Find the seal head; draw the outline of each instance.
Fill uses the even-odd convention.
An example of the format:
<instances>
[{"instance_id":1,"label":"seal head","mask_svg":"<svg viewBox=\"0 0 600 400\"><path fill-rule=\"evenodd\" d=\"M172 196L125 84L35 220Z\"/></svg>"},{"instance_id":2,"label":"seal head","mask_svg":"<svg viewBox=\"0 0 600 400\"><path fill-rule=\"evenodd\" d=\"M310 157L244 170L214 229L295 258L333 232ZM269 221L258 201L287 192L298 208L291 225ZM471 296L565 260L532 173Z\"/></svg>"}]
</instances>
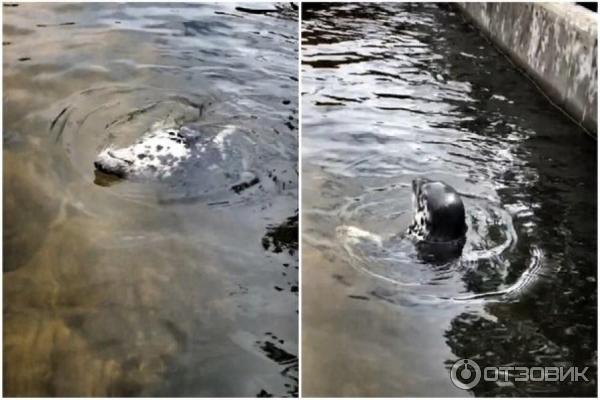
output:
<instances>
[{"instance_id":1,"label":"seal head","mask_svg":"<svg viewBox=\"0 0 600 400\"><path fill-rule=\"evenodd\" d=\"M408 236L414 238L417 242L417 247L423 258L448 259L446 258L459 256L465 243L465 235L467 231L467 226L465 222L465 209L461 198L454 188L440 181L434 181L424 178L419 178L412 181L414 214L413 221L408 229Z\"/></svg>"},{"instance_id":2,"label":"seal head","mask_svg":"<svg viewBox=\"0 0 600 400\"><path fill-rule=\"evenodd\" d=\"M183 129L168 129L160 128L151 131L131 146L120 148L108 147L99 154L94 162L96 169L106 174L110 174L122 178L148 178L152 177L163 178L170 176L180 163L190 158L192 142L191 137Z\"/></svg>"}]
</instances>

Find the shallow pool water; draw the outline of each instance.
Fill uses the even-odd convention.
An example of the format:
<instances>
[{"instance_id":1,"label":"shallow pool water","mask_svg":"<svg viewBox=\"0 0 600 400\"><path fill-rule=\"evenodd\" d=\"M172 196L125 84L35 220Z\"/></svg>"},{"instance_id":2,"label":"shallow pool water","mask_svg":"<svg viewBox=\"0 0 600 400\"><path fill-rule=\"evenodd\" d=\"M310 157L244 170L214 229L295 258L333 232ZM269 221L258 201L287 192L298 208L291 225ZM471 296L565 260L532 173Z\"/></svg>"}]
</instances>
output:
<instances>
[{"instance_id":1,"label":"shallow pool water","mask_svg":"<svg viewBox=\"0 0 600 400\"><path fill-rule=\"evenodd\" d=\"M596 300L597 296L596 245L596 141L552 105L525 76L449 6L430 4L382 4L304 5L302 28L302 150L303 332L302 386L304 396L461 396L596 395ZM461 193L467 212L468 233L461 257L441 260L424 259L410 242L401 237L412 219L411 180L421 177L444 181ZM452 385L449 371L455 361L467 357L482 366L588 366L587 382L483 382L467 392Z\"/></svg>"},{"instance_id":2,"label":"shallow pool water","mask_svg":"<svg viewBox=\"0 0 600 400\"><path fill-rule=\"evenodd\" d=\"M4 4L3 81L4 283L4 394L11 396L293 396L298 392L297 131L297 9L292 4ZM107 146L129 146L157 121L197 125L199 134L211 134L232 125L236 174L251 173L259 181L251 187L234 188L229 181L224 185L205 169L191 170L168 182L123 182L94 171L94 157ZM213 175L235 180L223 163Z\"/></svg>"}]
</instances>

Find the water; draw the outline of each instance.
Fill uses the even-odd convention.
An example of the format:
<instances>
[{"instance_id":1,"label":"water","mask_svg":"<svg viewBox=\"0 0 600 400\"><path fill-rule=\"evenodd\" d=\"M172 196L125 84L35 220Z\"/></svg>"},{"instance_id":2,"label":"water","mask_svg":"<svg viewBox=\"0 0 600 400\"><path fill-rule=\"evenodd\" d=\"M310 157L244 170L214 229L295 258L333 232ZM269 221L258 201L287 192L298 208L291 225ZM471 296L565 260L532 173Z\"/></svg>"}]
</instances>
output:
<instances>
[{"instance_id":1,"label":"water","mask_svg":"<svg viewBox=\"0 0 600 400\"><path fill-rule=\"evenodd\" d=\"M266 395L293 396L298 392L297 131L297 11L290 4L70 4L4 4L4 94L3 101L4 215L4 394L11 396L247 396ZM93 169L94 158L105 146L129 146L155 123L163 121L200 125L200 132L215 132L232 125L244 171L254 174L260 182L243 190L231 190L230 182L209 181L205 171L192 171L168 183L118 181ZM217 172L227 177L226 163L217 167ZM202 172L206 180L185 180Z\"/></svg>"},{"instance_id":2,"label":"water","mask_svg":"<svg viewBox=\"0 0 600 400\"><path fill-rule=\"evenodd\" d=\"M356 4L338 5L304 5L302 26L303 114L302 170L303 316L302 393L308 396L530 396L596 396L596 301L597 297L596 244L596 143L550 103L511 63L449 7L430 4ZM411 243L396 236L407 228L412 217L411 180L420 177L441 180L454 187L464 198L469 230L461 258L437 261L422 259ZM453 362L468 357L482 366L588 366L588 382L566 383L541 382L481 383L467 393L453 386L448 375Z\"/></svg>"}]
</instances>

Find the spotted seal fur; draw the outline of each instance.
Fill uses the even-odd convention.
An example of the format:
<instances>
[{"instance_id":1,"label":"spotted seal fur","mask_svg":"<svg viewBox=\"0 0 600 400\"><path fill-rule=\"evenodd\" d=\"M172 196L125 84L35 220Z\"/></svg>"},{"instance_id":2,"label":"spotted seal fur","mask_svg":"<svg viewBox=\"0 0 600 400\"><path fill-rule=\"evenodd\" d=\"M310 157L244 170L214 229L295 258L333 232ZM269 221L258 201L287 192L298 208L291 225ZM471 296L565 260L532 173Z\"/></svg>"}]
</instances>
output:
<instances>
[{"instance_id":1,"label":"spotted seal fur","mask_svg":"<svg viewBox=\"0 0 600 400\"><path fill-rule=\"evenodd\" d=\"M223 151L226 137L235 131L235 126L227 126L216 135L209 137L204 137L195 129L187 127L178 127L156 125L145 134L137 141L133 145L121 148L109 147L100 152L94 162L95 168L104 173L127 179L162 179L170 177L180 168L182 164L194 157L201 156L214 159L224 159L227 154Z\"/></svg>"}]
</instances>

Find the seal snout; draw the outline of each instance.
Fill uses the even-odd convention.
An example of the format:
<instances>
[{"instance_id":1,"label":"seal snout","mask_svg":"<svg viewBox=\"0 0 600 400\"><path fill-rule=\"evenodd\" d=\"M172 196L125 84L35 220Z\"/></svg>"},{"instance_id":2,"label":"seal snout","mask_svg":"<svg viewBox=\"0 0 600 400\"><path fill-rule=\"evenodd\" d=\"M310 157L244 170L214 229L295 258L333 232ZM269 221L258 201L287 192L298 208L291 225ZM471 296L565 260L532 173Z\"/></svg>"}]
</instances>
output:
<instances>
[{"instance_id":1,"label":"seal snout","mask_svg":"<svg viewBox=\"0 0 600 400\"><path fill-rule=\"evenodd\" d=\"M127 171L133 161L129 160L114 153L112 149L108 148L101 152L97 157L93 164L95 168L99 171L107 174L111 174L121 178L127 176Z\"/></svg>"},{"instance_id":2,"label":"seal snout","mask_svg":"<svg viewBox=\"0 0 600 400\"><path fill-rule=\"evenodd\" d=\"M422 183L422 179L421 178L417 178L412 180L412 190L415 195L418 195L419 188Z\"/></svg>"}]
</instances>

